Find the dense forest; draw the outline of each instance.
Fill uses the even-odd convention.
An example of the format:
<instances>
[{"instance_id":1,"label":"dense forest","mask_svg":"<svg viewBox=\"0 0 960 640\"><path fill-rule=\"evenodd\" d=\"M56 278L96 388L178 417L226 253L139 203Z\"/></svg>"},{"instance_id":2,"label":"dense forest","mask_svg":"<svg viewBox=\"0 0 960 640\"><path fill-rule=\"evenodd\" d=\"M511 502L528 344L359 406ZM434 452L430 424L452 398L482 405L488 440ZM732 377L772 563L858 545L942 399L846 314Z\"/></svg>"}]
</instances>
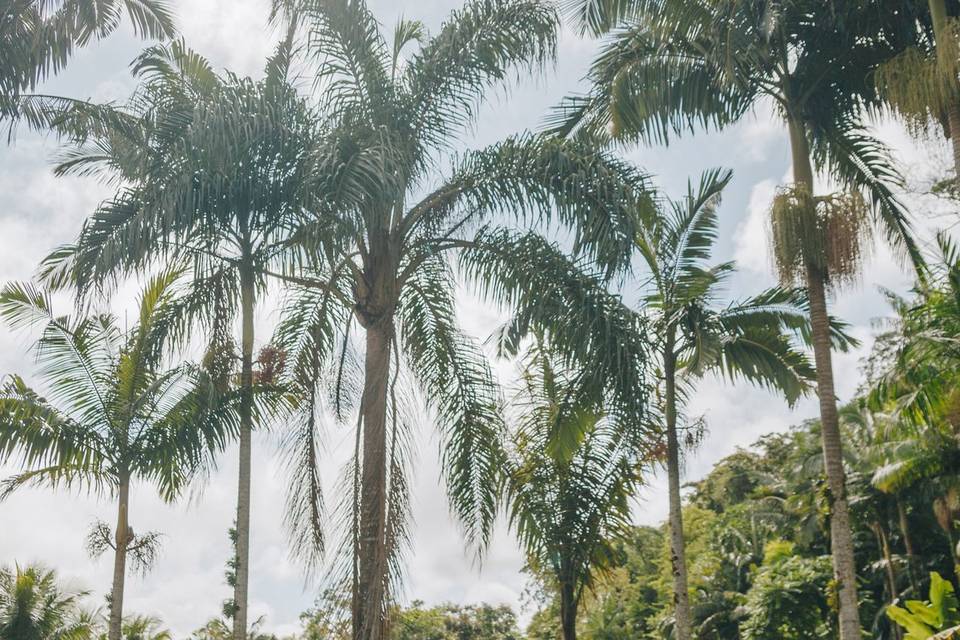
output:
<instances>
[{"instance_id":1,"label":"dense forest","mask_svg":"<svg viewBox=\"0 0 960 640\"><path fill-rule=\"evenodd\" d=\"M435 27L407 16L387 27L364 0L273 0L262 7L276 44L254 78L218 67L179 34L175 4L160 0L0 0L0 119L9 149L25 134L54 143L53 175L93 182L109 190L65 246L48 246L31 279L6 282L0 291L0 323L32 359L28 370L0 372L0 464L12 472L0 482L0 527L7 497L40 490L96 496L116 513L114 522L77 522L59 538L113 563L110 584L81 585L55 567L0 556L0 640L170 640L162 610L144 615L125 606L129 577L160 564L163 534L134 527L144 487L165 503L185 502L229 455L237 466L222 609L197 622L191 640L273 640L268 621L251 614L250 584L256 584L254 451L261 435L281 444L286 488L281 528L317 602L301 616L297 640L932 639L960 638L960 390L960 247L954 234L960 192L960 3L942 0L466 0ZM721 260L721 201L736 178L728 169L693 166L681 193L661 193L651 176L658 168L631 163L628 152L733 128L767 111L784 133L791 170L764 205L775 287L745 289L734 262ZM404 597L420 428L438 443L439 480L466 551L481 563L503 522L526 560L524 609L489 603L428 604ZM760 388L791 406L814 397L818 415L728 455L692 484L683 473L711 421L690 408L707 378ZM597 44L580 93L560 98L537 126L475 148L465 142L485 103L545 74L574 36ZM72 58L124 26L146 43L129 65L133 89L122 101L49 94L47 81L70 75ZM884 246L915 283L908 293L883 289L890 308L865 346L835 309L860 282L874 249ZM932 221L909 195L900 158L875 132L884 120L902 125L922 148L949 140L953 163L929 190L948 214ZM460 298L468 293L507 319L480 337L464 330ZM838 398L836 355L866 349L856 397ZM655 527L636 525L643 488L663 478L666 521ZM343 461L328 454L334 431L350 444ZM335 487L323 479L331 464L343 467ZM140 291L128 307L122 291Z\"/></svg>"}]
</instances>

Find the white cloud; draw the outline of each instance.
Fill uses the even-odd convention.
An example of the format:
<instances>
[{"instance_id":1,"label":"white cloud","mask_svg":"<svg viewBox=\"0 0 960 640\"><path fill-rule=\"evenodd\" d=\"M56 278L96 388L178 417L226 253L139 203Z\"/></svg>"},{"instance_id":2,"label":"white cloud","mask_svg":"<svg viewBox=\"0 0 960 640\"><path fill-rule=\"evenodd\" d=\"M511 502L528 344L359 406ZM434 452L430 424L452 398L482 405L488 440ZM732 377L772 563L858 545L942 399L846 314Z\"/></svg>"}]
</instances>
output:
<instances>
[{"instance_id":1,"label":"white cloud","mask_svg":"<svg viewBox=\"0 0 960 640\"><path fill-rule=\"evenodd\" d=\"M776 192L777 184L772 180L766 179L753 186L750 192L746 216L736 225L733 257L740 269L766 274L770 271L772 264L769 248L768 231L769 209Z\"/></svg>"}]
</instances>

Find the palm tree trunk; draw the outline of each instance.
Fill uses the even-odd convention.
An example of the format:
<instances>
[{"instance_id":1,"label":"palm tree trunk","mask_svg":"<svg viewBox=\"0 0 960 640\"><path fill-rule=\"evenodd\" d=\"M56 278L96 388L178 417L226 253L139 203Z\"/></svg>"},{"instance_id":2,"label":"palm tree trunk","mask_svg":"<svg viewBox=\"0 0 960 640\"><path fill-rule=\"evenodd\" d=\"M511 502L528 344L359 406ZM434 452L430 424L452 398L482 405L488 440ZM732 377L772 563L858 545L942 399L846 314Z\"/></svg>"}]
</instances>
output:
<instances>
[{"instance_id":1,"label":"palm tree trunk","mask_svg":"<svg viewBox=\"0 0 960 640\"><path fill-rule=\"evenodd\" d=\"M253 267L249 253L245 252L241 267L241 317L242 325L241 348L242 356L240 381L242 394L240 414L238 492L237 497L236 524L233 640L247 640L249 572L251 481L252 433L253 425L253 378L252 365L254 338L254 307L255 289Z\"/></svg>"},{"instance_id":2,"label":"palm tree trunk","mask_svg":"<svg viewBox=\"0 0 960 640\"><path fill-rule=\"evenodd\" d=\"M915 554L909 528L909 524L905 506L899 496L895 496L895 500L898 516L898 523L901 532L908 561L908 574L910 579L911 587L914 597L919 593L919 588L916 570L917 570Z\"/></svg>"},{"instance_id":3,"label":"palm tree trunk","mask_svg":"<svg viewBox=\"0 0 960 640\"><path fill-rule=\"evenodd\" d=\"M878 544L884 560L885 566L885 572L891 604L898 596L896 573L893 563L893 558L888 535L882 523L878 521L874 523L875 532Z\"/></svg>"},{"instance_id":4,"label":"palm tree trunk","mask_svg":"<svg viewBox=\"0 0 960 640\"><path fill-rule=\"evenodd\" d=\"M960 101L957 97L958 93L954 75L943 73L944 82L952 83L946 87L946 95L951 96L947 109L948 131L951 142L954 162L955 176L960 180ZM946 46L941 46L950 35L947 30L947 13L945 0L928 0L928 5L934 30L934 34L936 42L936 52L941 69L952 69L956 64L948 58L951 49Z\"/></svg>"},{"instance_id":5,"label":"palm tree trunk","mask_svg":"<svg viewBox=\"0 0 960 640\"><path fill-rule=\"evenodd\" d=\"M129 494L129 476L123 475L120 480L118 491L118 511L115 535L115 546L113 580L110 598L108 640L121 640L122 630L122 616L127 548L129 543L129 521L128 516Z\"/></svg>"},{"instance_id":6,"label":"palm tree trunk","mask_svg":"<svg viewBox=\"0 0 960 640\"><path fill-rule=\"evenodd\" d=\"M387 505L387 406L391 348L394 335L394 326L391 318L381 318L366 327L365 380L361 407L362 429L362 460L360 498L359 576L353 603L353 636L355 640L381 640L384 636L384 613L387 564L386 531Z\"/></svg>"},{"instance_id":7,"label":"palm tree trunk","mask_svg":"<svg viewBox=\"0 0 960 640\"><path fill-rule=\"evenodd\" d=\"M674 353L674 333L671 327L665 337L664 360L665 392L665 411L667 438L667 465L669 500L669 521L671 570L673 579L673 601L675 616L675 640L692 640L692 617L689 598L680 488L679 449L676 420L676 361Z\"/></svg>"},{"instance_id":8,"label":"palm tree trunk","mask_svg":"<svg viewBox=\"0 0 960 640\"><path fill-rule=\"evenodd\" d=\"M568 581L561 585L561 623L563 640L576 640L577 634L576 626L577 614L577 604L574 592L574 584Z\"/></svg>"},{"instance_id":9,"label":"palm tree trunk","mask_svg":"<svg viewBox=\"0 0 960 640\"><path fill-rule=\"evenodd\" d=\"M839 599L839 624L841 640L861 640L861 627L859 618L856 567L852 537L836 397L833 379L830 326L825 289L826 274L809 259L806 266L806 282L809 300L811 329L817 381L817 391L820 409L822 445L829 495L832 561ZM814 184L809 148L803 123L791 117L788 121L795 182L797 186L807 188L812 196Z\"/></svg>"}]
</instances>

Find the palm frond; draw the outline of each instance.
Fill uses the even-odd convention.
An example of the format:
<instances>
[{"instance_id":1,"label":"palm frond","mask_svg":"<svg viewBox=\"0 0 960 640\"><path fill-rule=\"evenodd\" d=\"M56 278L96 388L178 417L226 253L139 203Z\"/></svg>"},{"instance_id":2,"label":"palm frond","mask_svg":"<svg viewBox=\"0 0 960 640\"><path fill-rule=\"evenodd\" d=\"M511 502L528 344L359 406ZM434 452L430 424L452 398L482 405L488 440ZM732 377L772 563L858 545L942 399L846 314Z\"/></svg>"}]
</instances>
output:
<instances>
[{"instance_id":1,"label":"palm frond","mask_svg":"<svg viewBox=\"0 0 960 640\"><path fill-rule=\"evenodd\" d=\"M559 23L555 10L547 3L540 0L470 0L461 8L451 13L440 29L410 61L404 75L404 86L410 97L409 111L415 136L429 149L452 144L456 134L471 122L475 116L477 103L496 83L504 82L511 71L541 68L555 57L557 32Z\"/></svg>"},{"instance_id":2,"label":"palm frond","mask_svg":"<svg viewBox=\"0 0 960 640\"><path fill-rule=\"evenodd\" d=\"M505 428L499 410L500 402L490 369L481 351L460 330L456 323L453 296L453 281L449 268L439 259L435 258L421 264L407 284L398 309L402 345L414 375L420 383L428 402L437 412L437 425L442 435L442 460L446 484L453 510L465 529L469 542L483 549L489 541L498 507L497 480L502 463L501 443Z\"/></svg>"}]
</instances>

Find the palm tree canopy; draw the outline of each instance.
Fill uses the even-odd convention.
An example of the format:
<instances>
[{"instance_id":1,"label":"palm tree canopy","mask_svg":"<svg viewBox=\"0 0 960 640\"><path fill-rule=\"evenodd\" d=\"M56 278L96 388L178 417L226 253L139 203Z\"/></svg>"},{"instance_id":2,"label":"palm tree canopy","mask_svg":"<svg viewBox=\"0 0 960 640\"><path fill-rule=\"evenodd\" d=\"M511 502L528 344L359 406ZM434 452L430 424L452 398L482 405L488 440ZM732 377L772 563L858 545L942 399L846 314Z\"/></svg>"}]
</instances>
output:
<instances>
[{"instance_id":1,"label":"palm tree canopy","mask_svg":"<svg viewBox=\"0 0 960 640\"><path fill-rule=\"evenodd\" d=\"M457 275L463 275L487 297L515 309L514 337L537 327L554 326L553 339L570 345L572 355L603 354L592 374L638 404L640 380L612 374L626 358L645 358L644 341L618 343L612 326L632 326L636 319L622 312L602 287L602 279L627 267L636 210L652 208L646 176L585 140L565 140L543 135L519 134L482 149L451 153L488 92L518 70L541 66L555 55L557 18L551 6L541 1L474 0L453 13L433 34L411 21L398 24L391 44L366 6L359 2L309 2L276 4L309 32L309 53L325 61L317 70L323 91L316 106L329 126L316 153L318 195L298 236L315 249L314 275L304 280L281 332L293 360L316 370L332 370L330 405L338 410L357 406L346 396L359 385L344 384L345 345L353 323L368 328L383 322L396 322L396 351L390 358L396 371L409 370L437 417L447 486L454 508L472 541L486 542L496 511L497 436L503 429L493 377L480 349L457 325L454 295ZM546 227L568 229L577 261L570 261L560 247L537 233Z\"/></svg>"},{"instance_id":2,"label":"palm tree canopy","mask_svg":"<svg viewBox=\"0 0 960 640\"><path fill-rule=\"evenodd\" d=\"M642 228L636 239L637 248L649 272L650 286L645 301L663 340L669 333L676 336L674 352L679 364L688 375L697 376L716 370L730 379L740 378L781 391L792 405L807 389L814 372L806 356L795 348L790 335L809 336L809 326L804 299L800 291L773 288L749 298L719 306L717 298L735 269L732 262L709 264L717 236L717 211L722 191L733 175L727 171L713 170L704 174L697 185L690 184L685 198L668 202L664 212ZM855 342L844 333L842 323L835 323L834 334L836 345L844 349Z\"/></svg>"},{"instance_id":3,"label":"palm tree canopy","mask_svg":"<svg viewBox=\"0 0 960 640\"><path fill-rule=\"evenodd\" d=\"M583 592L610 563L616 543L627 531L630 521L630 498L640 480L639 467L642 463L623 436L625 429L617 412L608 410L590 389L581 387L582 376L564 367L556 358L539 347L533 347L525 359L520 387L511 408L516 414L516 428L505 474L508 516L531 566L536 570L548 572L558 583L571 585L575 604Z\"/></svg>"},{"instance_id":4,"label":"palm tree canopy","mask_svg":"<svg viewBox=\"0 0 960 640\"><path fill-rule=\"evenodd\" d=\"M138 36L163 40L172 37L175 32L173 17L167 1L159 0L7 0L0 10L0 119L21 114L18 103L21 93L32 90L45 79L63 69L76 49L107 36L117 29L125 12Z\"/></svg>"},{"instance_id":5,"label":"palm tree canopy","mask_svg":"<svg viewBox=\"0 0 960 640\"><path fill-rule=\"evenodd\" d=\"M164 273L152 279L141 296L138 323L131 331L123 331L112 316L94 315L77 319L54 314L49 295L29 284L9 284L0 295L0 316L14 327L40 326L42 332L34 350L39 364L38 374L48 390L46 397L31 389L20 376L11 376L0 394L0 451L8 460L19 454L22 472L4 482L4 495L25 484L62 485L112 493L123 479L133 478L153 483L167 500L174 498L212 453L224 447L235 428L230 397L219 392L204 372L190 363L167 369L161 366L171 335L177 331L173 309L177 273Z\"/></svg>"},{"instance_id":6,"label":"palm tree canopy","mask_svg":"<svg viewBox=\"0 0 960 640\"><path fill-rule=\"evenodd\" d=\"M579 128L624 140L667 143L672 137L701 128L723 128L738 121L763 102L769 102L783 117L803 124L816 165L846 187L864 192L877 214L879 225L889 242L921 265L922 259L911 237L908 216L892 191L901 182L884 145L870 135L862 124L868 111L883 104L872 83L871 71L915 41L918 33L904 12L918 12L913 3L896 3L896 8L872 2L846 2L841 5L814 1L776 3L765 0L695 0L687 3L664 0L586 1L572 4L573 14L584 28L609 32L615 25L627 25L613 33L588 74L594 86L587 95L568 99L555 115L556 129L566 133Z\"/></svg>"},{"instance_id":7,"label":"palm tree canopy","mask_svg":"<svg viewBox=\"0 0 960 640\"><path fill-rule=\"evenodd\" d=\"M12 568L6 567L0 568L0 640L90 640L95 628L94 617L80 609L80 601L88 592L65 590L58 582L55 572L36 565L22 567L18 565Z\"/></svg>"}]
</instances>

